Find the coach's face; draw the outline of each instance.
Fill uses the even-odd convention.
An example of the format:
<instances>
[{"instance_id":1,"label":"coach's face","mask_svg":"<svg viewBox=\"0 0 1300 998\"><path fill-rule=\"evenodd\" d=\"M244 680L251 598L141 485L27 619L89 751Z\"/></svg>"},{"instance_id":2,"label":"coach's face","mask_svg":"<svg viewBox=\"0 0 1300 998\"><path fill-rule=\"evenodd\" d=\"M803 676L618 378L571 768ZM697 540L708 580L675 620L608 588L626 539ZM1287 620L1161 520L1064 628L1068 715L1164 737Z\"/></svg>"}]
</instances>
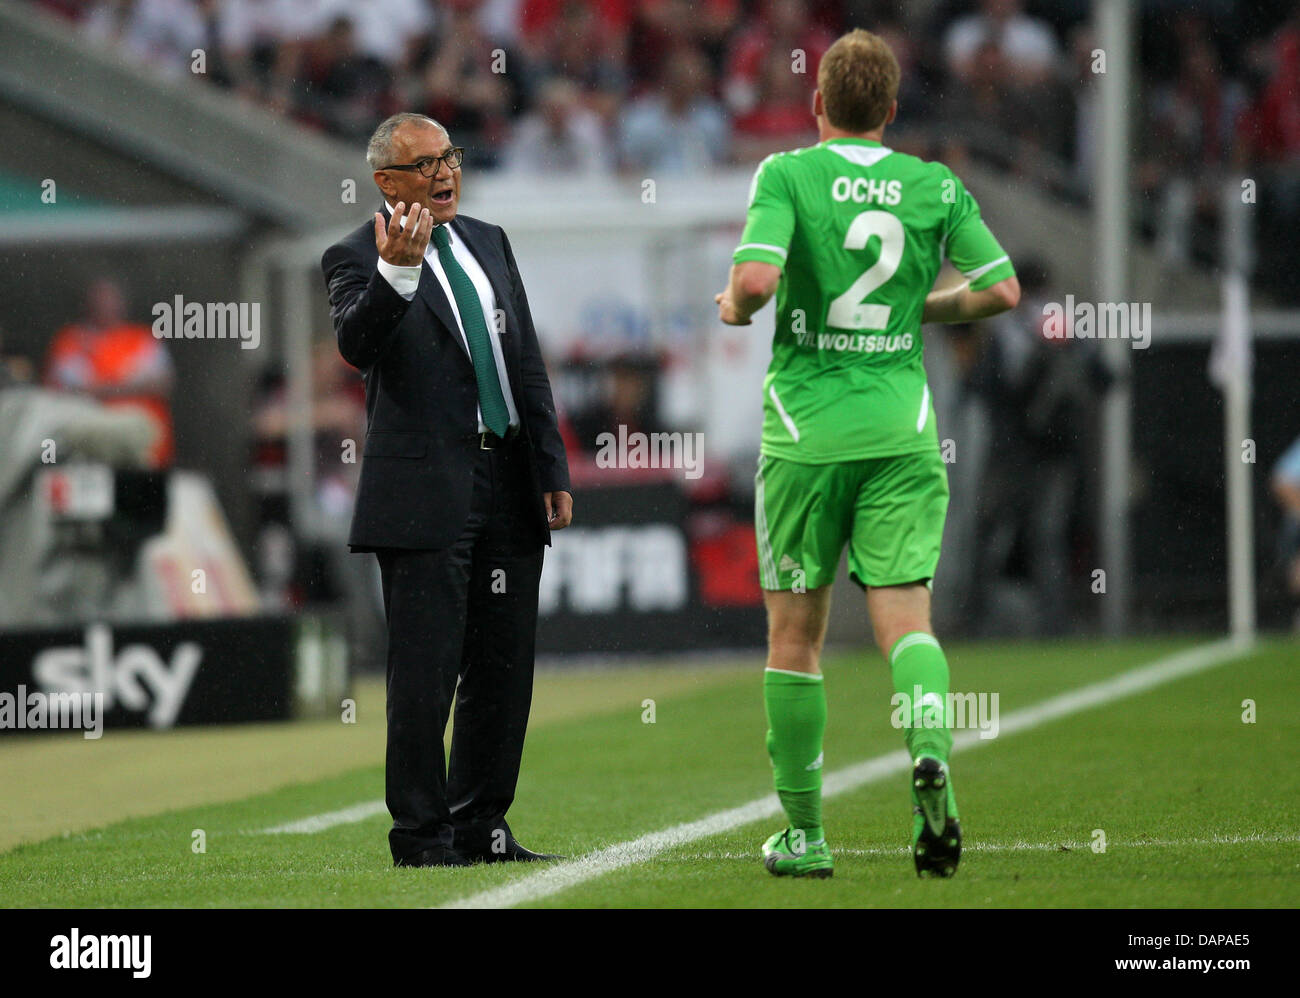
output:
<instances>
[{"instance_id":1,"label":"coach's face","mask_svg":"<svg viewBox=\"0 0 1300 998\"><path fill-rule=\"evenodd\" d=\"M418 204L429 209L435 225L449 223L457 213L461 173L461 167L452 169L442 160L431 177L426 177L418 170L380 169L373 176L390 204L396 206L399 201L408 206ZM392 135L390 165L417 165L443 156L451 151L452 144L446 132L433 125L409 122L399 127Z\"/></svg>"}]
</instances>

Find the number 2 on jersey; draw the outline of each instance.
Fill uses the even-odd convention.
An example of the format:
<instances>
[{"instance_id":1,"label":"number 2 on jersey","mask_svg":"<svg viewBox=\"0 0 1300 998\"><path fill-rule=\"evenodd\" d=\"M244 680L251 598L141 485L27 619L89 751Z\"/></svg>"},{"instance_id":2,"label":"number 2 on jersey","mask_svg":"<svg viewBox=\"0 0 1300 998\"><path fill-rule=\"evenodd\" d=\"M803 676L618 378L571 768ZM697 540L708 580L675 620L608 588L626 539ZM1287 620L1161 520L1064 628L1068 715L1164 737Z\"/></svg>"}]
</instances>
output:
<instances>
[{"instance_id":1,"label":"number 2 on jersey","mask_svg":"<svg viewBox=\"0 0 1300 998\"><path fill-rule=\"evenodd\" d=\"M893 276L901 261L905 240L903 225L894 214L879 209L860 212L850 223L842 248L852 251L864 250L871 237L876 236L880 241L880 253L875 263L858 277L846 291L831 302L827 315L827 325L834 328L882 330L887 328L892 307L879 304L866 304L863 300L884 284Z\"/></svg>"}]
</instances>

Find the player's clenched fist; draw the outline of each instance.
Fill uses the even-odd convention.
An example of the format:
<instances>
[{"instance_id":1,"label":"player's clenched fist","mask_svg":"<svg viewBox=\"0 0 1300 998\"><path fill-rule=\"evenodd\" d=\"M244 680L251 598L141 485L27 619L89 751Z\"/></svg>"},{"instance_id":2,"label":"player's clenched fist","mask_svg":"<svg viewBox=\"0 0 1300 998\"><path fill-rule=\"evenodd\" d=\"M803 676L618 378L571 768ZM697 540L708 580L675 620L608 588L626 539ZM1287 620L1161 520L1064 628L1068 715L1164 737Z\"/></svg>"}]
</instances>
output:
<instances>
[{"instance_id":1,"label":"player's clenched fist","mask_svg":"<svg viewBox=\"0 0 1300 998\"><path fill-rule=\"evenodd\" d=\"M429 210L414 202L406 212L403 225L404 202L398 202L386 226L382 214L377 212L375 218L375 236L377 249L381 258L393 266L417 266L421 264L432 232L433 223Z\"/></svg>"},{"instance_id":2,"label":"player's clenched fist","mask_svg":"<svg viewBox=\"0 0 1300 998\"><path fill-rule=\"evenodd\" d=\"M714 295L714 299L719 308L719 320L725 324L732 325L750 325L752 320L738 311L732 298L728 293L729 289Z\"/></svg>"}]
</instances>

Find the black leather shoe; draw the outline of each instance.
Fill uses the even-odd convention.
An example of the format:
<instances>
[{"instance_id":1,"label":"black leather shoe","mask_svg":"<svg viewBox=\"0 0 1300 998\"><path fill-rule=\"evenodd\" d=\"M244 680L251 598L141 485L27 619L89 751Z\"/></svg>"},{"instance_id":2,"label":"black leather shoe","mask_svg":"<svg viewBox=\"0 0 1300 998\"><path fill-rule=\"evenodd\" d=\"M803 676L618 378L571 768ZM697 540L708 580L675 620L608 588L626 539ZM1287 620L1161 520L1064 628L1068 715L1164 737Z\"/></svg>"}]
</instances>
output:
<instances>
[{"instance_id":1,"label":"black leather shoe","mask_svg":"<svg viewBox=\"0 0 1300 998\"><path fill-rule=\"evenodd\" d=\"M511 836L504 844L504 848L496 849L489 848L485 850L465 853L466 858L474 862L494 863L499 862L534 862L563 860L563 856L533 852L520 844Z\"/></svg>"},{"instance_id":2,"label":"black leather shoe","mask_svg":"<svg viewBox=\"0 0 1300 998\"><path fill-rule=\"evenodd\" d=\"M463 856L453 848L442 846L435 846L394 861L395 867L466 867L471 865L470 861Z\"/></svg>"}]
</instances>

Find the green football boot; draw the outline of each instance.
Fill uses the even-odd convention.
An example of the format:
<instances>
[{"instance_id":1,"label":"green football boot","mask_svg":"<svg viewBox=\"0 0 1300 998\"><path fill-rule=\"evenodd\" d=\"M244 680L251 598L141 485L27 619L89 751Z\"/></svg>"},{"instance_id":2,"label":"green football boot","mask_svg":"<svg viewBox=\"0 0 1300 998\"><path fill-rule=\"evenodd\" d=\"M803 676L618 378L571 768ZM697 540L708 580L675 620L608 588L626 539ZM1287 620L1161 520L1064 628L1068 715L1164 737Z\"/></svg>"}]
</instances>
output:
<instances>
[{"instance_id":1,"label":"green football boot","mask_svg":"<svg viewBox=\"0 0 1300 998\"><path fill-rule=\"evenodd\" d=\"M918 877L951 877L956 871L961 853L961 833L947 765L936 758L922 755L915 762L912 774L913 825L913 857Z\"/></svg>"},{"instance_id":2,"label":"green football boot","mask_svg":"<svg viewBox=\"0 0 1300 998\"><path fill-rule=\"evenodd\" d=\"M806 845L799 841L800 837L788 828L772 835L764 844L762 850L766 869L774 875L781 876L828 878L833 875L833 858L825 841Z\"/></svg>"}]
</instances>

